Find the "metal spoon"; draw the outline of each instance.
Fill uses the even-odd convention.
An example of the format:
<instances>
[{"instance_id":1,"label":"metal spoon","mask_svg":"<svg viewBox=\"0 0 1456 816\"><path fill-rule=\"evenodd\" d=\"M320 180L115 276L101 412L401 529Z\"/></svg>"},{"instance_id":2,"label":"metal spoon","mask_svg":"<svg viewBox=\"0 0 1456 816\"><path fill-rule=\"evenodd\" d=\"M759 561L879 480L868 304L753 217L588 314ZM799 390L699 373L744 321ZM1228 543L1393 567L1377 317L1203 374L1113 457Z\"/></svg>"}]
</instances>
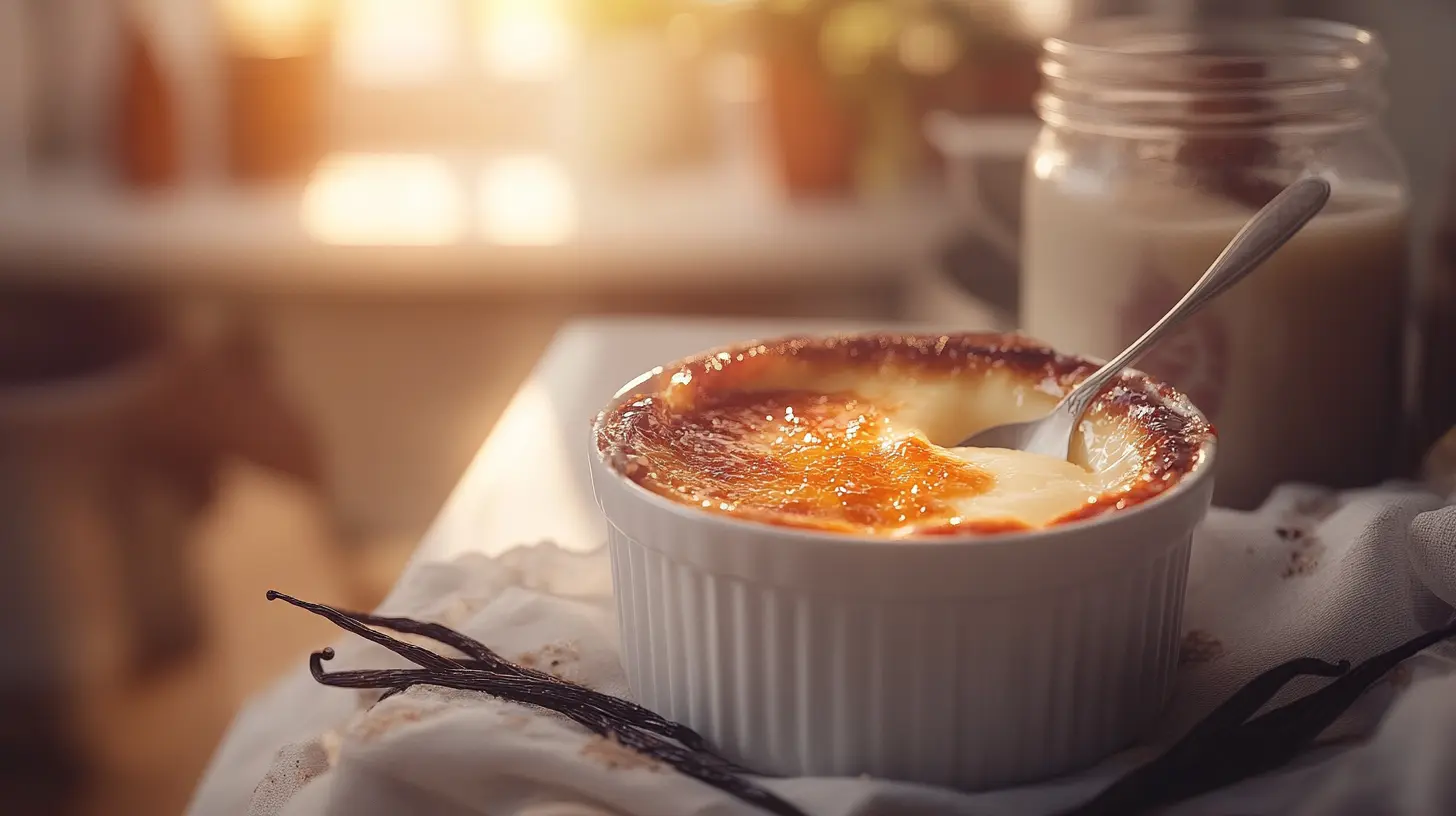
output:
<instances>
[{"instance_id":1,"label":"metal spoon","mask_svg":"<svg viewBox=\"0 0 1456 816\"><path fill-rule=\"evenodd\" d=\"M1257 268L1310 221L1325 205L1332 191L1327 180L1311 176L1289 186L1260 210L1238 233L1200 279L1166 315L1122 353L1077 385L1048 415L1032 421L995 426L976 433L956 447L1006 448L1068 459L1072 438L1089 406L1124 368L1130 367L1168 333Z\"/></svg>"}]
</instances>

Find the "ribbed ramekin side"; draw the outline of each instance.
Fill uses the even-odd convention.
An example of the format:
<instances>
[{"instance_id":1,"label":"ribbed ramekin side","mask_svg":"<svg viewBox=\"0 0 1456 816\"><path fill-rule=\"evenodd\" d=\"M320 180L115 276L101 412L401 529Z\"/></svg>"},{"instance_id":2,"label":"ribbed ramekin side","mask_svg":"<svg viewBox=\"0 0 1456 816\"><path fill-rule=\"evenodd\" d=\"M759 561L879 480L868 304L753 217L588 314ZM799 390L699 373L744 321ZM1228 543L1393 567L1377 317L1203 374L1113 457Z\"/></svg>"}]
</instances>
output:
<instances>
[{"instance_id":1,"label":"ribbed ramekin side","mask_svg":"<svg viewBox=\"0 0 1456 816\"><path fill-rule=\"evenodd\" d=\"M918 599L912 586L899 598L857 599L715 575L664 556L671 546L648 548L612 528L610 542L626 672L634 693L645 706L695 727L733 758L764 771L796 775L869 775L969 788L984 788L1051 776L1088 764L1130 742L1167 699L1175 665L1190 544L1187 535L1137 564L1048 593L972 599Z\"/></svg>"}]
</instances>

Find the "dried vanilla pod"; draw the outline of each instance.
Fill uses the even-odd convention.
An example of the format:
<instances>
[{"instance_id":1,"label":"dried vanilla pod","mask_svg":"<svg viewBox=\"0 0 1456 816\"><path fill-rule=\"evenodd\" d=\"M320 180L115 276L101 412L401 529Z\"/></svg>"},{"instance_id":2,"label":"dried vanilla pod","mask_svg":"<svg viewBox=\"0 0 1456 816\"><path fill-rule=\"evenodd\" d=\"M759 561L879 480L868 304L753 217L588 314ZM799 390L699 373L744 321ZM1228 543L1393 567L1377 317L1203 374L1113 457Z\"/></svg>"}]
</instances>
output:
<instances>
[{"instance_id":1,"label":"dried vanilla pod","mask_svg":"<svg viewBox=\"0 0 1456 816\"><path fill-rule=\"evenodd\" d=\"M1185 800L1282 767L1304 750L1369 688L1399 664L1438 642L1456 637L1456 623L1421 636L1355 667L1307 659L1292 661L1263 674L1234 695L1160 757L1122 777L1085 804L1066 812L1062 816L1132 816ZM1295 676L1338 676L1334 681L1318 691L1246 721L1236 715L1253 712Z\"/></svg>"},{"instance_id":2,"label":"dried vanilla pod","mask_svg":"<svg viewBox=\"0 0 1456 816\"><path fill-rule=\"evenodd\" d=\"M632 719L642 727L677 741L694 750L716 755L706 740L691 728L672 722L637 704L568 683L545 672L511 663L478 641L441 624L402 618L343 611L304 602L281 593L272 592L268 596L269 600L278 599L324 616L336 615L360 625L385 629L405 634L430 638L466 654L469 659L455 659L455 664L461 667L490 671L497 671L546 683L562 683L590 697L593 703L625 719ZM416 683L410 682L391 687L380 697L381 701L402 691ZM331 659L332 651L324 650L329 654L321 659ZM420 664L407 654L400 655ZM321 664L314 678L319 679ZM372 688L378 686L366 685L360 688Z\"/></svg>"}]
</instances>

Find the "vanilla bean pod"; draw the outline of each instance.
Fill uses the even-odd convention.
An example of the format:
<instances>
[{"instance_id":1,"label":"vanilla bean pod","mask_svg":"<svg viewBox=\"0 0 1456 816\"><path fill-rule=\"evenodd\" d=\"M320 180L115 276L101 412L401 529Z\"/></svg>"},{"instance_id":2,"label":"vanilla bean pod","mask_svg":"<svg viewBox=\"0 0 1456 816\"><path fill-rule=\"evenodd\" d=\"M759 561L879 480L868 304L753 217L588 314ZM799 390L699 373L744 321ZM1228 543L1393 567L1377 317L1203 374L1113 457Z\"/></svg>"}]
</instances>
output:
<instances>
[{"instance_id":1,"label":"vanilla bean pod","mask_svg":"<svg viewBox=\"0 0 1456 816\"><path fill-rule=\"evenodd\" d=\"M1315 659L1304 658L1291 661L1266 671L1242 687L1155 760L1130 772L1103 790L1098 796L1069 812L1066 816L1124 816L1197 794L1183 794L1184 789L1197 786L1202 779L1225 778L1224 785L1259 772L1244 766L1261 767L1266 759L1243 750L1238 756L1209 756L1219 752L1230 751L1249 719L1291 681L1304 676L1336 677L1348 671L1349 663L1334 664ZM1218 774L1210 770L1211 764L1219 769Z\"/></svg>"},{"instance_id":2,"label":"vanilla bean pod","mask_svg":"<svg viewBox=\"0 0 1456 816\"><path fill-rule=\"evenodd\" d=\"M733 768L732 763L721 757L708 740L688 726L675 722L633 702L601 693L591 689L567 683L574 690L579 690L583 700L593 706L616 717L632 721L641 728L676 741L695 751L714 756ZM558 684L567 682L547 673L506 663L510 667L520 670L524 676L543 682ZM462 661L466 668L482 668L482 664L471 661Z\"/></svg>"},{"instance_id":3,"label":"vanilla bean pod","mask_svg":"<svg viewBox=\"0 0 1456 816\"><path fill-rule=\"evenodd\" d=\"M1456 623L1413 639L1398 647L1368 660L1317 692L1252 719L1246 726L1250 739L1266 754L1282 754L1291 759L1329 726L1373 685L1398 665L1437 643L1456 636Z\"/></svg>"},{"instance_id":4,"label":"vanilla bean pod","mask_svg":"<svg viewBox=\"0 0 1456 816\"><path fill-rule=\"evenodd\" d=\"M421 652L431 657L440 657L420 647L398 641L368 628L374 626L406 634L427 637L469 655L468 659L453 659L449 668L466 668L499 672L503 675L530 678L573 696L583 705L590 705L681 743L690 749L715 756L729 767L737 767L717 754L706 739L689 727L671 721L640 705L568 682L542 671L520 666L505 659L477 640L441 624L341 610L323 605L305 602L282 593L269 592L268 600L281 600L326 618L352 633L359 634L422 666L433 667L417 658ZM360 688L387 688L379 702L424 681L403 678L398 684L365 685ZM322 670L320 665L316 669L315 680Z\"/></svg>"},{"instance_id":5,"label":"vanilla bean pod","mask_svg":"<svg viewBox=\"0 0 1456 816\"><path fill-rule=\"evenodd\" d=\"M324 685L357 689L390 688L417 685L431 685L461 690L482 692L513 701L553 711L569 718L576 719L577 715L607 717L619 722L628 722L635 728L651 732L651 728L622 716L611 707L597 705L598 694L555 678L548 682L528 678L512 677L489 671L462 669L442 670L420 669L359 670L327 672L321 664L333 658L333 649L325 649L310 656L310 668L314 679ZM730 763L710 753L721 764L731 767Z\"/></svg>"},{"instance_id":6,"label":"vanilla bean pod","mask_svg":"<svg viewBox=\"0 0 1456 816\"><path fill-rule=\"evenodd\" d=\"M270 589L266 594L267 601L281 600L325 618L339 627L384 647L415 664L423 667L446 669L460 667L455 660L441 656L424 648L409 644L379 632L332 607L306 602Z\"/></svg>"},{"instance_id":7,"label":"vanilla bean pod","mask_svg":"<svg viewBox=\"0 0 1456 816\"><path fill-rule=\"evenodd\" d=\"M1421 636L1346 671L1347 664L1332 664L1305 659L1289 662L1256 678L1160 757L1122 777L1084 805L1067 812L1064 816L1131 816L1215 790L1285 765L1305 749L1367 690L1397 665L1433 645L1456 636L1456 623ZM1246 721L1233 717L1252 714L1290 680L1305 675L1338 677L1314 693Z\"/></svg>"},{"instance_id":8,"label":"vanilla bean pod","mask_svg":"<svg viewBox=\"0 0 1456 816\"><path fill-rule=\"evenodd\" d=\"M405 634L427 637L449 646L467 655L470 659L457 661L462 667L506 672L547 682L561 682L554 675L510 662L477 640L441 624L348 611L335 610L364 624L387 629ZM646 708L631 702L583 688L584 692L592 696L599 707L614 712L617 716L639 720L642 726L675 740L695 750L707 753L715 753L706 739L690 728L666 719ZM380 699L384 699L402 691L405 686L388 690Z\"/></svg>"},{"instance_id":9,"label":"vanilla bean pod","mask_svg":"<svg viewBox=\"0 0 1456 816\"><path fill-rule=\"evenodd\" d=\"M345 610L336 610L364 625L385 629L403 634L426 637L456 649L471 659L483 663L494 663L503 667L511 665L478 640L441 624L405 618L384 616Z\"/></svg>"},{"instance_id":10,"label":"vanilla bean pod","mask_svg":"<svg viewBox=\"0 0 1456 816\"><path fill-rule=\"evenodd\" d=\"M1173 749L1242 725L1255 715L1287 684L1298 677L1309 676L1334 678L1345 675L1350 669L1349 661L1332 663L1312 658L1303 658L1290 661L1266 671L1247 683L1190 730Z\"/></svg>"}]
</instances>

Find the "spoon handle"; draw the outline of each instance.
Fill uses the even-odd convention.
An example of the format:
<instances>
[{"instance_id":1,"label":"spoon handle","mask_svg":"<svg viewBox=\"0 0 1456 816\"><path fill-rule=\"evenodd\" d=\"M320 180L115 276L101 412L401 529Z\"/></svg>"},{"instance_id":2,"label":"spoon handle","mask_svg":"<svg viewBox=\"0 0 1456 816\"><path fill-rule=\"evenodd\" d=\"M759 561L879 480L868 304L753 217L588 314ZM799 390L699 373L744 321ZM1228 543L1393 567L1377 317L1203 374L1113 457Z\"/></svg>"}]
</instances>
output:
<instances>
[{"instance_id":1,"label":"spoon handle","mask_svg":"<svg viewBox=\"0 0 1456 816\"><path fill-rule=\"evenodd\" d=\"M1162 338L1216 297L1238 283L1288 241L1324 207L1331 194L1330 183L1321 177L1306 177L1289 186L1266 205L1242 228L1199 280L1169 312L1123 352L1079 384L1064 400L1063 407L1075 419L1079 418L1113 378L1124 369L1133 365Z\"/></svg>"}]
</instances>

